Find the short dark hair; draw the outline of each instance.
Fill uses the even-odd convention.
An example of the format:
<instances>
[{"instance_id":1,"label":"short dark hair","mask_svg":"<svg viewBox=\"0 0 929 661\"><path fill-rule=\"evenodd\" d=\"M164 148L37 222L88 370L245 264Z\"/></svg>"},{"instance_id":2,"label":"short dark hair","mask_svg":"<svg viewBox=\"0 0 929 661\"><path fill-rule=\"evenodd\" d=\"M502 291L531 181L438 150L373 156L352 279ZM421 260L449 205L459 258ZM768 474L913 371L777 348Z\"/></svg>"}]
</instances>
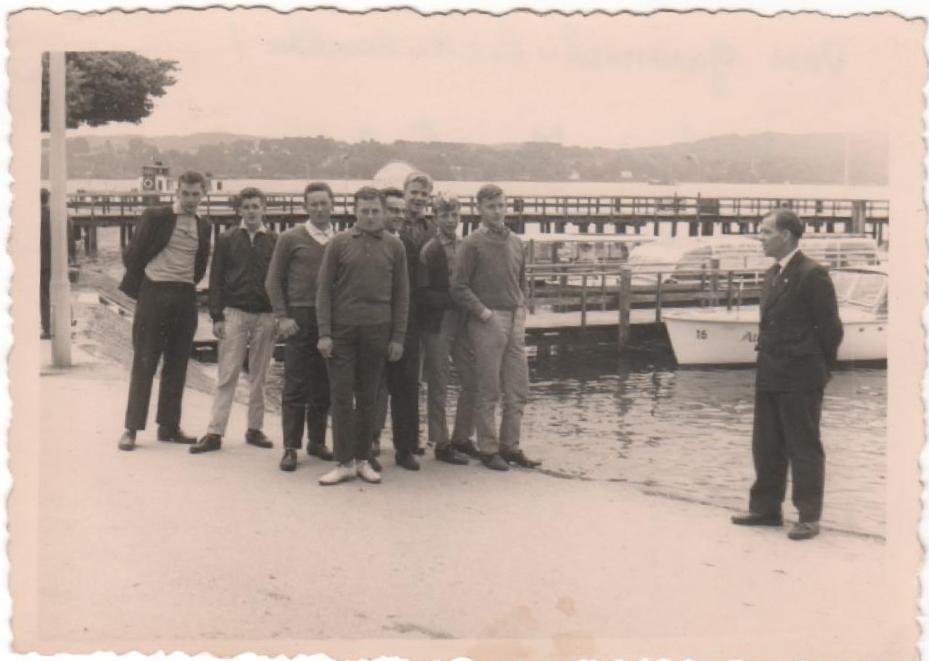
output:
<instances>
[{"instance_id":1,"label":"short dark hair","mask_svg":"<svg viewBox=\"0 0 929 661\"><path fill-rule=\"evenodd\" d=\"M778 231L788 230L797 240L801 238L804 232L804 224L796 214L795 212L787 208L782 207L772 211L769 215L774 217L775 226Z\"/></svg>"},{"instance_id":2,"label":"short dark hair","mask_svg":"<svg viewBox=\"0 0 929 661\"><path fill-rule=\"evenodd\" d=\"M50 192L47 188L43 187L40 192L40 202L43 207L49 203L50 196Z\"/></svg>"},{"instance_id":3,"label":"short dark hair","mask_svg":"<svg viewBox=\"0 0 929 661\"><path fill-rule=\"evenodd\" d=\"M357 190L354 195L354 205L357 206L358 202L362 200L378 200L383 207L384 197L380 190L371 186L364 186Z\"/></svg>"},{"instance_id":4,"label":"short dark hair","mask_svg":"<svg viewBox=\"0 0 929 661\"><path fill-rule=\"evenodd\" d=\"M178 176L178 185L185 184L190 185L195 184L199 184L205 192L208 188L208 183L206 177L200 172L193 170L188 170Z\"/></svg>"},{"instance_id":5,"label":"short dark hair","mask_svg":"<svg viewBox=\"0 0 929 661\"><path fill-rule=\"evenodd\" d=\"M244 187L234 199L234 205L237 210L239 209L242 202L246 199L260 198L263 207L266 203L266 198L263 192L258 187Z\"/></svg>"},{"instance_id":6,"label":"short dark hair","mask_svg":"<svg viewBox=\"0 0 929 661\"><path fill-rule=\"evenodd\" d=\"M404 194L402 190L396 187L386 187L381 190L382 197L385 199L389 197L398 197L403 198Z\"/></svg>"},{"instance_id":7,"label":"short dark hair","mask_svg":"<svg viewBox=\"0 0 929 661\"><path fill-rule=\"evenodd\" d=\"M494 199L504 195L504 192L502 188L495 184L486 184L480 188L475 199L479 205L483 201L489 199Z\"/></svg>"},{"instance_id":8,"label":"short dark hair","mask_svg":"<svg viewBox=\"0 0 929 661\"><path fill-rule=\"evenodd\" d=\"M319 181L315 182L310 182L305 186L303 194L304 200L310 193L322 191L326 192L331 202L334 201L334 195L332 190L328 183Z\"/></svg>"}]
</instances>

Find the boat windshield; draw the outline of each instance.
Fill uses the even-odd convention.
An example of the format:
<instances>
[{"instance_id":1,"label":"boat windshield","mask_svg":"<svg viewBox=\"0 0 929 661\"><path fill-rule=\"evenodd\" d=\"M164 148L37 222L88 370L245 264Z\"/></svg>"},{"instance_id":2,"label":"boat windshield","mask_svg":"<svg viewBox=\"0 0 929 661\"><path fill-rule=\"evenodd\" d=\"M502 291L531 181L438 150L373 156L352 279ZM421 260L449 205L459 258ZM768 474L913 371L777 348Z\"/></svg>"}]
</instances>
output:
<instances>
[{"instance_id":1,"label":"boat windshield","mask_svg":"<svg viewBox=\"0 0 929 661\"><path fill-rule=\"evenodd\" d=\"M838 303L850 304L880 311L886 307L886 300L887 278L885 274L877 272L861 271L847 271L838 270L830 272L831 277L835 286Z\"/></svg>"}]
</instances>

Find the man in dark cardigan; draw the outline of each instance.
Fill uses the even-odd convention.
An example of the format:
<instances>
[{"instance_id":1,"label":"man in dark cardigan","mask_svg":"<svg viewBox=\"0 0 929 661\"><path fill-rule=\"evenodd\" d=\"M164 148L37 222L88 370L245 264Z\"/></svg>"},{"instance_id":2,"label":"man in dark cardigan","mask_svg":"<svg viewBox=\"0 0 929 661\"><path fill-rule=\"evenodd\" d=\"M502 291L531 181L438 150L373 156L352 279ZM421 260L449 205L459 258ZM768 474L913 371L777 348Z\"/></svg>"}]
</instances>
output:
<instances>
[{"instance_id":1,"label":"man in dark cardigan","mask_svg":"<svg viewBox=\"0 0 929 661\"><path fill-rule=\"evenodd\" d=\"M178 188L174 205L146 209L123 257L126 271L119 288L130 297L137 299L132 334L134 352L124 431L118 444L121 450L134 450L137 431L145 428L153 379L159 362L163 358L157 415L159 441L193 444L197 439L186 435L180 429L181 407L188 363L198 319L195 286L204 276L210 252L210 225L196 214L197 208L206 191L206 179L200 172L188 171L178 177Z\"/></svg>"},{"instance_id":2,"label":"man in dark cardigan","mask_svg":"<svg viewBox=\"0 0 929 661\"><path fill-rule=\"evenodd\" d=\"M804 226L795 213L787 209L779 209L766 216L759 230L765 254L778 261L767 271L763 284L756 378L755 408L752 447L756 478L750 492L749 513L731 517L736 525L782 526L781 506L785 497L788 467L791 471L794 503L799 513L799 521L787 534L793 540L810 539L818 534L823 501L825 460L820 434L820 421L824 388L830 379L830 369L835 362L843 334L834 287L826 269L797 249Z\"/></svg>"},{"instance_id":3,"label":"man in dark cardigan","mask_svg":"<svg viewBox=\"0 0 929 661\"><path fill-rule=\"evenodd\" d=\"M387 387L390 397L390 407L396 464L408 470L419 470L420 466L414 455L423 453L419 445L419 394L421 362L420 336L415 305L410 305L402 357L397 361L388 364L386 374ZM407 176L404 185L405 215L402 222L397 228L397 235L405 249L410 293L416 292L417 265L422 247L435 233L435 229L426 216L433 185L431 178L423 172L414 171Z\"/></svg>"},{"instance_id":4,"label":"man in dark cardigan","mask_svg":"<svg viewBox=\"0 0 929 661\"><path fill-rule=\"evenodd\" d=\"M424 349L424 368L427 385L428 436L430 444L434 446L436 459L447 463L463 465L468 463L468 456L479 457L478 451L470 439L474 426L475 389L474 356L468 341L465 322L465 312L455 305L449 293L451 275L454 268L455 256L459 241L457 234L460 205L456 198L437 195L432 199L437 233L423 247L418 266L417 291L420 325ZM450 438L446 414L446 402L450 371L450 357L454 362L460 384L453 431Z\"/></svg>"}]
</instances>

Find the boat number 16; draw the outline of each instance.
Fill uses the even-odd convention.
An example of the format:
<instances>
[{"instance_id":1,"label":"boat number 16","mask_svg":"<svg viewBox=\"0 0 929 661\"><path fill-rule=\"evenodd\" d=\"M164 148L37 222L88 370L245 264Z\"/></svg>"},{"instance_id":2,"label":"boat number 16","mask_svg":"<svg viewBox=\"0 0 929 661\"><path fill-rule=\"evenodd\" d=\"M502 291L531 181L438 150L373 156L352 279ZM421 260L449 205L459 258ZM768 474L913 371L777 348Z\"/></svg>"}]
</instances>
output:
<instances>
[{"instance_id":1,"label":"boat number 16","mask_svg":"<svg viewBox=\"0 0 929 661\"><path fill-rule=\"evenodd\" d=\"M703 329L697 329L696 332L696 339L701 340L706 340L708 336L707 330Z\"/></svg>"}]
</instances>

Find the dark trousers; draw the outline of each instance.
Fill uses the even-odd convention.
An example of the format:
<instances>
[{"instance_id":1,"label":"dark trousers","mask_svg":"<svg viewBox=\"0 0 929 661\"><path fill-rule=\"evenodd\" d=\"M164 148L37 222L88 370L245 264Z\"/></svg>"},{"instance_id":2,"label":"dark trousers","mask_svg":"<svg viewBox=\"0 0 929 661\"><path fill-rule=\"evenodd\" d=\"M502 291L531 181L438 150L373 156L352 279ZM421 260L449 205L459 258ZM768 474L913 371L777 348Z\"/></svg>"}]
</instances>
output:
<instances>
[{"instance_id":1,"label":"dark trousers","mask_svg":"<svg viewBox=\"0 0 929 661\"><path fill-rule=\"evenodd\" d=\"M791 472L792 499L802 521L819 521L822 512L824 484L824 452L820 436L820 422L823 393L822 388L803 391L779 392L756 391L756 397L752 446L756 475L756 480L750 491L750 511L764 514L779 513L785 496L788 466Z\"/></svg>"},{"instance_id":2,"label":"dark trousers","mask_svg":"<svg viewBox=\"0 0 929 661\"><path fill-rule=\"evenodd\" d=\"M306 429L308 445L325 445L327 421L330 405L329 377L326 362L317 349L319 336L315 308L309 307L299 307L290 309L289 314L299 325L299 332L287 339L284 355L284 382L282 396L282 422L284 448L301 449L304 425Z\"/></svg>"},{"instance_id":3,"label":"dark trousers","mask_svg":"<svg viewBox=\"0 0 929 661\"><path fill-rule=\"evenodd\" d=\"M366 326L334 326L332 330L333 352L328 362L332 411L333 438L335 459L341 464L353 460L365 460L369 457L375 421L377 391L383 375L390 332L389 323Z\"/></svg>"},{"instance_id":4,"label":"dark trousers","mask_svg":"<svg viewBox=\"0 0 929 661\"><path fill-rule=\"evenodd\" d=\"M400 360L395 362L388 362L386 368L387 372L386 381L389 395L394 447L397 456L409 455L417 448L419 439L419 401L420 379L420 333L408 329L404 343L403 354Z\"/></svg>"},{"instance_id":5,"label":"dark trousers","mask_svg":"<svg viewBox=\"0 0 929 661\"><path fill-rule=\"evenodd\" d=\"M159 361L163 358L156 422L160 425L171 428L179 427L181 416L181 407L188 362L198 321L195 289L192 284L168 282L152 282L146 278L140 287L132 329L134 354L125 423L126 430L145 429L153 380Z\"/></svg>"},{"instance_id":6,"label":"dark trousers","mask_svg":"<svg viewBox=\"0 0 929 661\"><path fill-rule=\"evenodd\" d=\"M42 333L46 335L50 334L50 271L40 270L40 313Z\"/></svg>"}]
</instances>

